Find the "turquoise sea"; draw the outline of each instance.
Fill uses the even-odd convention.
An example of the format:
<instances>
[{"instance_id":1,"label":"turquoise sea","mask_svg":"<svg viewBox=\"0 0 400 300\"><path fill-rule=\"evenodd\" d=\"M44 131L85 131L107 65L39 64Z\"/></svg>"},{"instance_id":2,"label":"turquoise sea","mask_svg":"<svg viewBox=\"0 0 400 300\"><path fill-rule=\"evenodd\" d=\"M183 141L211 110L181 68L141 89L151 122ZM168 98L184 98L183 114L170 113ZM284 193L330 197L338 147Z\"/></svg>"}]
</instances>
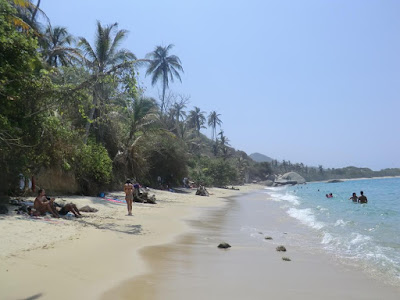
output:
<instances>
[{"instance_id":1,"label":"turquoise sea","mask_svg":"<svg viewBox=\"0 0 400 300\"><path fill-rule=\"evenodd\" d=\"M297 242L310 249L319 249L327 252L346 263L360 267L374 276L396 285L400 285L400 178L383 178L381 179L372 179L354 180L337 183L327 183L323 182L301 185L266 189L266 191L287 215L299 221L304 227L308 227L311 231L312 238ZM354 191L359 196L361 189L368 198L368 204L353 203L349 198ZM325 198L328 193L333 193L333 198Z\"/></svg>"}]
</instances>

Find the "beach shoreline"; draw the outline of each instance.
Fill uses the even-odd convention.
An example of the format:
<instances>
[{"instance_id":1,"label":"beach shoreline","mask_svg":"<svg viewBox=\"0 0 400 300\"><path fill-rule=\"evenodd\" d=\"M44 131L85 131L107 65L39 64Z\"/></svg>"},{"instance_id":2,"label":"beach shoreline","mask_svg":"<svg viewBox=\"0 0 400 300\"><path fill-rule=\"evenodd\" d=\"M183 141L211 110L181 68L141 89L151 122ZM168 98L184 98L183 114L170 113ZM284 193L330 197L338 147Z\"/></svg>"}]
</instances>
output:
<instances>
[{"instance_id":1,"label":"beach shoreline","mask_svg":"<svg viewBox=\"0 0 400 300\"><path fill-rule=\"evenodd\" d=\"M231 281L253 288L254 299L260 299L264 296L289 299L295 296L299 299L319 299L326 294L331 294L327 299L350 296L354 299L374 299L379 296L396 300L400 290L368 277L354 267L344 266L323 253L306 253L297 245L289 245L287 238L297 233L298 222L279 210L271 210L265 231L253 233L261 237L262 248L239 244L236 231L226 238L220 229L228 215L238 209L239 200L273 204L278 202L266 200L268 193L262 185L251 184L239 186L240 190L211 188L209 197L195 196L195 190L189 190L185 193L173 193L165 191L151 190L149 195L156 194L157 205L134 203L133 217L127 216L126 205L91 197L64 197L66 201L72 201L80 206L89 205L98 208L100 212L93 214L85 213L83 219L45 221L21 219L18 215L0 217L0 237L4 242L0 248L0 295L2 299L25 299L32 297L43 299L176 299L184 295L197 300L209 295L205 292L211 290L222 299L242 299L241 291L224 285ZM178 277L186 271L188 275L198 274L200 281L191 287L192 281L182 286ZM289 246L289 252L282 255L275 250L278 242ZM191 274L190 268L198 264L205 269L209 261L213 262L212 270L197 270ZM229 275L220 286L216 284L228 274L237 274L243 271L249 281ZM233 248L226 251L217 249L217 244L224 241L232 244ZM184 267L171 275L170 260ZM105 197L123 199L123 193L110 193ZM197 259L190 256L193 251L200 251L201 258ZM263 235L274 236L274 241L264 241ZM282 256L289 256L292 262L281 261ZM204 239L204 228L212 234ZM36 236L41 236L38 240L29 241ZM164 298L159 294L167 291ZM203 284L203 288L195 292Z\"/></svg>"},{"instance_id":2,"label":"beach shoreline","mask_svg":"<svg viewBox=\"0 0 400 300\"><path fill-rule=\"evenodd\" d=\"M33 219L16 215L1 217L0 238L4 241L0 249L0 280L2 287L0 293L1 299L15 299L33 297L40 297L40 299L68 299L73 296L88 299L98 299L106 291L129 279L144 273L149 270L138 252L145 247L170 243L178 236L190 229L184 220L195 218L199 212L198 208L223 206L225 202L224 198L260 189L264 186L252 185L239 186L240 191L228 189L211 188L209 197L195 196L195 190L188 189L186 193L172 193L167 191L151 190L150 195L155 194L157 201L155 205L150 204L134 203L133 217L127 216L126 203L117 203L94 197L59 197L57 201L73 202L81 207L87 204L100 210L96 213L83 213L85 217L81 219ZM116 192L105 197L123 199L123 192ZM71 287L65 290L64 286Z\"/></svg>"},{"instance_id":3,"label":"beach shoreline","mask_svg":"<svg viewBox=\"0 0 400 300\"><path fill-rule=\"evenodd\" d=\"M141 254L150 266L149 272L128 280L105 293L101 299L145 299L149 300L164 299L234 299L265 299L269 298L286 299L398 299L400 289L370 276L357 267L349 265L327 253L316 249L310 252L299 244L293 244L293 237L303 239L312 232L300 225L298 221L285 214L279 209L280 203L272 201L265 192L255 193L229 198L225 207L216 207L204 212L200 219L190 219L191 230L180 236L170 244L146 247ZM257 214L255 208L268 208L265 227L242 227L250 221L242 219L238 212L249 205L248 212L251 219ZM228 250L217 250L218 242L229 242L233 247ZM288 252L280 253L275 249L280 243L288 247ZM291 262L283 262L281 257L290 257ZM250 235L243 240L243 230ZM265 240L263 236L272 236L273 240Z\"/></svg>"}]
</instances>

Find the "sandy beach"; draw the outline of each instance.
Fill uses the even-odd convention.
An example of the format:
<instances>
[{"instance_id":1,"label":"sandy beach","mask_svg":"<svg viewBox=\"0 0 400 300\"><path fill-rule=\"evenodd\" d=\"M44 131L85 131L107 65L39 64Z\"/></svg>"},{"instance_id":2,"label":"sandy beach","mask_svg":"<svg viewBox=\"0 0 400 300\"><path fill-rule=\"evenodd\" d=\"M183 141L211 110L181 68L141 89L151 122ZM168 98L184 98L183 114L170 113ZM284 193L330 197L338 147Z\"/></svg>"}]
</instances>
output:
<instances>
[{"instance_id":1,"label":"sandy beach","mask_svg":"<svg viewBox=\"0 0 400 300\"><path fill-rule=\"evenodd\" d=\"M211 188L209 197L195 196L195 190L187 190L187 193L175 193L151 189L149 195L156 195L157 205L134 203L133 210L133 217L127 216L126 204L105 199L124 199L124 194L120 192L107 194L105 198L72 196L55 198L59 202L74 202L79 208L86 205L99 209L97 213L83 213L84 217L79 219L70 216L61 219L45 218L35 219L13 213L0 217L0 281L0 299L97 299L106 291L129 279L146 272L147 267L139 253L140 249L147 246L165 244L172 241L177 236L187 231L188 226L185 220L195 217L198 212L197 208L223 206L225 202L224 198L262 188L258 185L240 186L240 191L225 189Z\"/></svg>"},{"instance_id":2,"label":"sandy beach","mask_svg":"<svg viewBox=\"0 0 400 300\"><path fill-rule=\"evenodd\" d=\"M1 263L0 268L0 299L180 299L189 297L193 299L263 299L267 296L280 299L398 299L400 289L370 278L360 270L342 265L324 253L306 253L297 245L288 245L287 236L305 234L295 221L272 210L267 221L269 231L255 234L273 234L274 240L262 246L243 243L234 232L223 226L233 227L243 221L229 215L239 210L238 204L266 200L262 185L246 185L237 190L211 188L209 197L195 196L195 190L190 190L186 193L173 193L165 191L151 190L150 195L155 194L157 201L155 205L134 203L133 217L127 216L126 205L105 199L123 199L123 193L110 193L104 199L88 197L60 197L57 201L72 201L80 207L87 204L100 210L96 213L85 213L82 219L69 218L56 220L32 219L18 215L1 217L0 237L2 241L0 248ZM278 242L289 246L289 252L281 255L275 249ZM233 245L231 250L216 249L217 243L227 241ZM283 262L281 256L290 256L291 262ZM253 208L249 205L248 217L252 218Z\"/></svg>"}]
</instances>

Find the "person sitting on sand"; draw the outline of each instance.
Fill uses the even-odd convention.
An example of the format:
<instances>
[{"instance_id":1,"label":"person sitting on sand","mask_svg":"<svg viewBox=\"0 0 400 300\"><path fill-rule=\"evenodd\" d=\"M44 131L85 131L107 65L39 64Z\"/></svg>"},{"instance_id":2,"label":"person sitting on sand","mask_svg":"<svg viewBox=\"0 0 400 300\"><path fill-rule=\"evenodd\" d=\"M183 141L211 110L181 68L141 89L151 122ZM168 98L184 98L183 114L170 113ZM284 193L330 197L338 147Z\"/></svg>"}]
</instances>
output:
<instances>
[{"instance_id":1,"label":"person sitting on sand","mask_svg":"<svg viewBox=\"0 0 400 300\"><path fill-rule=\"evenodd\" d=\"M63 216L67 214L68 212L72 212L76 218L81 218L82 216L79 211L75 204L71 203L69 203L65 205L58 211L59 215L63 215Z\"/></svg>"},{"instance_id":2,"label":"person sitting on sand","mask_svg":"<svg viewBox=\"0 0 400 300\"><path fill-rule=\"evenodd\" d=\"M44 189L39 189L38 194L38 195L35 200L33 206L35 210L33 213L31 210L31 215L44 215L48 212L52 214L53 217L58 218L59 218L59 215L53 203L54 203L55 198L52 198L46 197Z\"/></svg>"},{"instance_id":3,"label":"person sitting on sand","mask_svg":"<svg viewBox=\"0 0 400 300\"><path fill-rule=\"evenodd\" d=\"M133 185L134 191L133 190L134 198L139 198L140 194L140 184L137 182Z\"/></svg>"},{"instance_id":4,"label":"person sitting on sand","mask_svg":"<svg viewBox=\"0 0 400 300\"><path fill-rule=\"evenodd\" d=\"M124 187L124 191L126 195L125 198L127 204L128 214L130 216L132 215L132 211L133 195L133 187L132 182L128 179L125 184Z\"/></svg>"},{"instance_id":5,"label":"person sitting on sand","mask_svg":"<svg viewBox=\"0 0 400 300\"><path fill-rule=\"evenodd\" d=\"M351 200L354 202L357 202L358 201L358 197L357 197L356 193L352 193L352 196L348 199Z\"/></svg>"},{"instance_id":6,"label":"person sitting on sand","mask_svg":"<svg viewBox=\"0 0 400 300\"><path fill-rule=\"evenodd\" d=\"M367 197L364 195L363 191L360 191L360 195L361 194L358 198L358 202L361 203L368 203Z\"/></svg>"}]
</instances>

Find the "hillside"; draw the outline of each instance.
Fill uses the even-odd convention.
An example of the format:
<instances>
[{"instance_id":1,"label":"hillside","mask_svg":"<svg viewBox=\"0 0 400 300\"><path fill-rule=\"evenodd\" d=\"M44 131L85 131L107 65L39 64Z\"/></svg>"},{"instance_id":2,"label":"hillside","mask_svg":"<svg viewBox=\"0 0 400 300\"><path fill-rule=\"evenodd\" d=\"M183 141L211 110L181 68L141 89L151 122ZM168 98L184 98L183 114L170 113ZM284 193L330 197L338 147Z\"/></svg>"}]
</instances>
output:
<instances>
[{"instance_id":1,"label":"hillside","mask_svg":"<svg viewBox=\"0 0 400 300\"><path fill-rule=\"evenodd\" d=\"M252 159L256 162L272 162L273 159L263 154L259 153L253 153L249 155L251 159Z\"/></svg>"}]
</instances>

